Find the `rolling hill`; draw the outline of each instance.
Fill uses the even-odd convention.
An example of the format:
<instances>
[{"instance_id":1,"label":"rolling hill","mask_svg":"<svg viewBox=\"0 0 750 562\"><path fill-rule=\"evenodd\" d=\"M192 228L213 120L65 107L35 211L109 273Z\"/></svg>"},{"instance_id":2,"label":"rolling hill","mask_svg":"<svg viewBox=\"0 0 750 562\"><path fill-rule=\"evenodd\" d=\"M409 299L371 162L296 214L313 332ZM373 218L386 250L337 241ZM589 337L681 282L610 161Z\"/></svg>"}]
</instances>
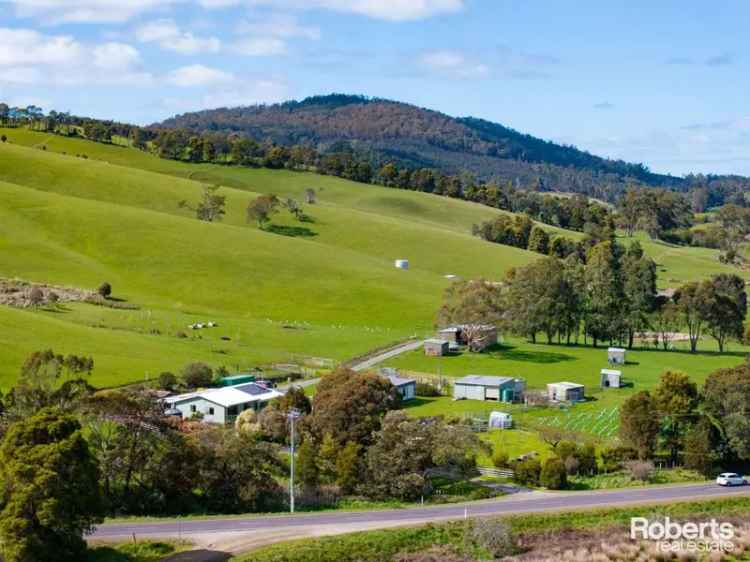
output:
<instances>
[{"instance_id":1,"label":"rolling hill","mask_svg":"<svg viewBox=\"0 0 750 562\"><path fill-rule=\"evenodd\" d=\"M681 179L652 173L642 165L605 159L570 146L561 145L524 134L499 124L472 117L456 118L431 110L389 100L335 94L280 104L217 109L179 115L154 126L202 131L239 132L260 140L268 140L284 145L309 144L324 152L351 149L369 156L374 163L394 161L415 167L435 168L454 174L468 169L480 178L517 182L524 186L536 185L548 190L581 192L611 200L623 189L628 180L655 186L677 186Z\"/></svg>"},{"instance_id":2,"label":"rolling hill","mask_svg":"<svg viewBox=\"0 0 750 562\"><path fill-rule=\"evenodd\" d=\"M10 142L0 144L0 276L91 289L106 280L114 286L114 295L137 309L119 309L76 303L40 309L20 309L0 306L0 389L10 387L27 353L50 346L58 352L92 354L96 362L94 385L108 386L137 381L197 360L234 369L289 359L291 354L306 354L342 360L411 335L429 333L448 274L497 279L509 268L536 260L537 254L480 240L469 234L472 224L502 213L486 206L428 194L384 188L311 173L184 163L160 159L138 150L17 129L1 129ZM717 252L644 241L645 250L659 262L663 287L731 268L717 261ZM244 221L246 203L260 192L300 199L308 186L316 188L319 203L305 207L313 222L300 224L284 213L274 216L277 233L262 231ZM220 184L227 199L227 215L222 223L202 223L178 205L180 199L197 200L203 182ZM184 334L187 324L211 319L220 325L214 330ZM392 260L406 257L412 262L410 271L395 270Z\"/></svg>"}]
</instances>

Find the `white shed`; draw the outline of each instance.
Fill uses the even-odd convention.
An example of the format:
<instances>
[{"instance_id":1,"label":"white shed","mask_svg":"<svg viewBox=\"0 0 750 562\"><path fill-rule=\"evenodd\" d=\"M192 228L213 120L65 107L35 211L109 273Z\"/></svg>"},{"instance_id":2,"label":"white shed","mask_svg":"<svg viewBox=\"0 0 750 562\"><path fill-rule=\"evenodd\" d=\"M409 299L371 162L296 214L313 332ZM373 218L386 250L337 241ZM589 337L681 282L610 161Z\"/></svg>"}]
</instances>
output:
<instances>
[{"instance_id":1,"label":"white shed","mask_svg":"<svg viewBox=\"0 0 750 562\"><path fill-rule=\"evenodd\" d=\"M492 411L489 418L489 428L508 429L512 428L512 418L511 414L503 412L496 411Z\"/></svg>"},{"instance_id":2,"label":"white shed","mask_svg":"<svg viewBox=\"0 0 750 562\"><path fill-rule=\"evenodd\" d=\"M621 371L617 370L605 369L601 369L601 388L617 388L621 387L622 383L622 375Z\"/></svg>"},{"instance_id":3,"label":"white shed","mask_svg":"<svg viewBox=\"0 0 750 562\"><path fill-rule=\"evenodd\" d=\"M608 362L611 364L620 364L624 365L626 362L626 349L622 348L613 347L609 347L607 351L608 355Z\"/></svg>"},{"instance_id":4,"label":"white shed","mask_svg":"<svg viewBox=\"0 0 750 562\"><path fill-rule=\"evenodd\" d=\"M399 259L395 260L395 267L399 269L406 270L410 269L409 268L409 260L407 259Z\"/></svg>"}]
</instances>

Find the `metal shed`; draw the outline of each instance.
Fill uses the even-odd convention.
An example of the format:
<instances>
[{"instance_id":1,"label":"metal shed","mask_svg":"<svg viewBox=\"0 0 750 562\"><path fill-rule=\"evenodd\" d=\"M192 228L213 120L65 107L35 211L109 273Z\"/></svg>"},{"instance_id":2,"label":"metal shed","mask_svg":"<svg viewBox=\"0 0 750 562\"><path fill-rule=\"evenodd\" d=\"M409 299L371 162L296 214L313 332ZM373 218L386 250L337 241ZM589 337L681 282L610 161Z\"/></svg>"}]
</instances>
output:
<instances>
[{"instance_id":1,"label":"metal shed","mask_svg":"<svg viewBox=\"0 0 750 562\"><path fill-rule=\"evenodd\" d=\"M565 382L551 383L547 385L548 392L548 396L551 401L569 401L573 402L577 401L581 401L585 399L585 387L581 384L563 381Z\"/></svg>"},{"instance_id":2,"label":"metal shed","mask_svg":"<svg viewBox=\"0 0 750 562\"><path fill-rule=\"evenodd\" d=\"M607 349L608 357L608 362L611 364L625 364L626 360L626 349L623 348L611 347Z\"/></svg>"},{"instance_id":3,"label":"metal shed","mask_svg":"<svg viewBox=\"0 0 750 562\"><path fill-rule=\"evenodd\" d=\"M511 414L503 412L496 411L492 411L489 418L489 428L506 429L510 429L512 426L512 418Z\"/></svg>"},{"instance_id":4,"label":"metal shed","mask_svg":"<svg viewBox=\"0 0 750 562\"><path fill-rule=\"evenodd\" d=\"M520 379L515 379L511 377L470 375L454 381L454 399L491 400L511 402L521 398L517 391L524 388L524 382Z\"/></svg>"},{"instance_id":5,"label":"metal shed","mask_svg":"<svg viewBox=\"0 0 750 562\"><path fill-rule=\"evenodd\" d=\"M622 383L622 375L621 371L617 370L605 369L601 369L601 388L619 388Z\"/></svg>"},{"instance_id":6,"label":"metal shed","mask_svg":"<svg viewBox=\"0 0 750 562\"><path fill-rule=\"evenodd\" d=\"M424 352L426 356L443 356L448 354L449 350L449 341L442 339L427 339L424 343Z\"/></svg>"}]
</instances>

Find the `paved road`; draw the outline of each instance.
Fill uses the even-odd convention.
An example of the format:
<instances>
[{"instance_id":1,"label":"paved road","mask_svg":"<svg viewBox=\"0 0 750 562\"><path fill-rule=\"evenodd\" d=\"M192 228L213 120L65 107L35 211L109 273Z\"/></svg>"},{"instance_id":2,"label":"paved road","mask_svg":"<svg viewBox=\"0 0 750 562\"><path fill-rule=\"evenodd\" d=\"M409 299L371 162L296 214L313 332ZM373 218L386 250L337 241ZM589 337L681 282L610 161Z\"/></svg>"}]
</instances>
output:
<instances>
[{"instance_id":1,"label":"paved road","mask_svg":"<svg viewBox=\"0 0 750 562\"><path fill-rule=\"evenodd\" d=\"M362 361L356 363L351 366L352 370L359 372L370 368L386 360L397 356L403 353L417 349L423 345L424 340L417 340L415 341L410 341L372 356ZM276 389L280 392L284 393L288 390L290 386L294 386L305 387L316 384L320 381L320 378L315 378L280 386Z\"/></svg>"},{"instance_id":2,"label":"paved road","mask_svg":"<svg viewBox=\"0 0 750 562\"><path fill-rule=\"evenodd\" d=\"M355 364L351 368L355 371L362 371L370 368L386 360L397 356L403 353L417 349L423 345L424 341L420 339L405 343L384 351Z\"/></svg>"},{"instance_id":3,"label":"paved road","mask_svg":"<svg viewBox=\"0 0 750 562\"><path fill-rule=\"evenodd\" d=\"M193 534L208 537L230 533L266 533L286 531L285 538L317 535L322 527L328 529L325 534L332 534L367 529L382 528L469 517L529 513L552 510L574 510L598 507L611 507L636 503L651 503L725 497L733 495L750 495L750 487L736 488L722 488L712 484L692 484L688 485L584 492L543 493L534 492L493 500L469 503L393 510L381 510L365 512L332 512L312 514L264 516L228 519L217 518L213 519L176 521L103 524L96 529L93 538L100 539L128 536L186 537Z\"/></svg>"}]
</instances>

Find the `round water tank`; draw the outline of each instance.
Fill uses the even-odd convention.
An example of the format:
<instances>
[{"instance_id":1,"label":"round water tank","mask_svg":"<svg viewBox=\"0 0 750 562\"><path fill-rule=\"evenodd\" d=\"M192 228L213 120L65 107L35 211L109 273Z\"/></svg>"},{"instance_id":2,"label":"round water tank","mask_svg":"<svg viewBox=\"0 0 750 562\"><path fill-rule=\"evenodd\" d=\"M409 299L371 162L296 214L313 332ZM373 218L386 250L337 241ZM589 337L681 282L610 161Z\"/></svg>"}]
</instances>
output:
<instances>
[{"instance_id":1,"label":"round water tank","mask_svg":"<svg viewBox=\"0 0 750 562\"><path fill-rule=\"evenodd\" d=\"M398 259L396 260L395 261L395 267L400 269L404 269L405 270L409 268L409 260L407 259Z\"/></svg>"}]
</instances>

